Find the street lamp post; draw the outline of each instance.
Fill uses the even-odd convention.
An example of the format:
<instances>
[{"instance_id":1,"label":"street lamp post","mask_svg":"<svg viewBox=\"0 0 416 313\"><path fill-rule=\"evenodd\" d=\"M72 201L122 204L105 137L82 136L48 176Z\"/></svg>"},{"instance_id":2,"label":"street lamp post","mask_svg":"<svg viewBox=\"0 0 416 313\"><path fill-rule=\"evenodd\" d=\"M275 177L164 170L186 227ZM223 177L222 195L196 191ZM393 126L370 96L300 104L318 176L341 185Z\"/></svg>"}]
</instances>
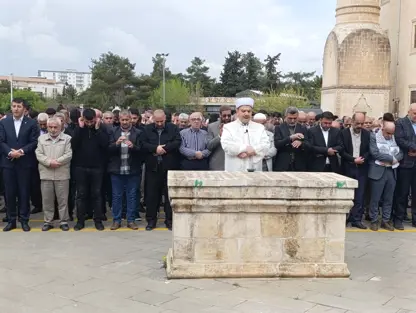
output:
<instances>
[{"instance_id":1,"label":"street lamp post","mask_svg":"<svg viewBox=\"0 0 416 313\"><path fill-rule=\"evenodd\" d=\"M161 56L163 57L162 70L162 82L163 104L164 109L166 105L166 82L165 78L166 58L169 54L170 53L162 53Z\"/></svg>"}]
</instances>

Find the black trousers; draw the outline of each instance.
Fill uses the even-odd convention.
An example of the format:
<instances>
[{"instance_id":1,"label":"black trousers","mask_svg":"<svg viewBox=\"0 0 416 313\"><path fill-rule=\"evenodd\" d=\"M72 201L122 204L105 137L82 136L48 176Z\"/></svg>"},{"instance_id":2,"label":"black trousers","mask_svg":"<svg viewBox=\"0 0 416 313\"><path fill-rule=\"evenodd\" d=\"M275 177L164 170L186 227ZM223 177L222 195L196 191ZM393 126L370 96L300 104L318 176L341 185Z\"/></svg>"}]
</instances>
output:
<instances>
[{"instance_id":1,"label":"black trousers","mask_svg":"<svg viewBox=\"0 0 416 313\"><path fill-rule=\"evenodd\" d=\"M30 215L30 196L31 178L32 170L29 168L24 168L16 166L12 168L3 168L3 178L5 186L5 194L7 201L7 216L10 222L15 221L18 215L21 222L28 222ZM17 203L20 206L17 209Z\"/></svg>"},{"instance_id":2,"label":"black trousers","mask_svg":"<svg viewBox=\"0 0 416 313\"><path fill-rule=\"evenodd\" d=\"M368 180L368 167L363 167L357 166L354 164L348 164L346 168L346 176L358 180L358 188L355 189L354 196L354 205L350 212L350 221L354 223L359 223L362 221L362 217L364 213L365 197L365 193Z\"/></svg>"},{"instance_id":3,"label":"black trousers","mask_svg":"<svg viewBox=\"0 0 416 313\"><path fill-rule=\"evenodd\" d=\"M398 168L398 175L396 191L396 205L394 215L395 220L403 221L407 210L409 192L411 191L412 195L411 208L412 219L412 223L416 223L416 166L412 168Z\"/></svg>"},{"instance_id":4,"label":"black trousers","mask_svg":"<svg viewBox=\"0 0 416 313\"><path fill-rule=\"evenodd\" d=\"M75 170L75 174L77 194L77 214L78 222L83 223L85 222L85 216L89 206L91 206L91 209L94 215L94 222L101 222L103 219L102 202L101 187L102 189L103 175L104 171L102 169L90 168L86 168L76 167Z\"/></svg>"},{"instance_id":5,"label":"black trousers","mask_svg":"<svg viewBox=\"0 0 416 313\"><path fill-rule=\"evenodd\" d=\"M103 177L102 196L102 205L103 213L106 214L107 212L107 204L108 202L110 209L112 206L112 190L111 175L107 173L104 173Z\"/></svg>"},{"instance_id":6,"label":"black trousers","mask_svg":"<svg viewBox=\"0 0 416 313\"><path fill-rule=\"evenodd\" d=\"M181 170L196 171L208 171L209 169L208 159L197 159L193 160L183 159L181 162Z\"/></svg>"},{"instance_id":7,"label":"black trousers","mask_svg":"<svg viewBox=\"0 0 416 313\"><path fill-rule=\"evenodd\" d=\"M146 219L149 224L156 225L157 221L157 214L159 210L162 194L164 197L165 225L172 225L172 209L170 205L168 194L167 181L167 171L163 169L160 164L156 169L150 170L146 167L145 175L146 205Z\"/></svg>"},{"instance_id":8,"label":"black trousers","mask_svg":"<svg viewBox=\"0 0 416 313\"><path fill-rule=\"evenodd\" d=\"M32 169L31 179L30 194L30 196L32 205L36 208L38 208L42 209L42 203L41 184L39 171L37 167L36 167Z\"/></svg>"},{"instance_id":9,"label":"black trousers","mask_svg":"<svg viewBox=\"0 0 416 313\"><path fill-rule=\"evenodd\" d=\"M76 185L75 172L75 168L71 166L70 171L70 177L69 187L68 202L68 206L69 216L72 217L73 217L75 207L76 197Z\"/></svg>"}]
</instances>

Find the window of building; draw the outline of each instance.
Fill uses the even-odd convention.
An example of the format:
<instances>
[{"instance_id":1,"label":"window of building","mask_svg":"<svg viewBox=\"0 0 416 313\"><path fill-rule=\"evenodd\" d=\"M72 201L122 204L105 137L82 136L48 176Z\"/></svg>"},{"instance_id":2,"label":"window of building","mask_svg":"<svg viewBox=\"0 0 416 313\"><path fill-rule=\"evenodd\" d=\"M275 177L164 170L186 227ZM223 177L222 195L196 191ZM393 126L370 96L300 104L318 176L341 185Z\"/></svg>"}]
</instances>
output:
<instances>
[{"instance_id":1,"label":"window of building","mask_svg":"<svg viewBox=\"0 0 416 313\"><path fill-rule=\"evenodd\" d=\"M412 90L410 93L410 104L415 103L416 103L416 90Z\"/></svg>"}]
</instances>

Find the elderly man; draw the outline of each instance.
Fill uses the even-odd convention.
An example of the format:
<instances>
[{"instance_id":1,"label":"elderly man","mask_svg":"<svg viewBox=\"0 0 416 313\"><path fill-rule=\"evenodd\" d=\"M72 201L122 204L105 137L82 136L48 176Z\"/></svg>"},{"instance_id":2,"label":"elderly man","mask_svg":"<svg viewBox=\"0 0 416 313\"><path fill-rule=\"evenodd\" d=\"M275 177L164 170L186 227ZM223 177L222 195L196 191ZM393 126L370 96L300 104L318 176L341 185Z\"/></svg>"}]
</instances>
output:
<instances>
[{"instance_id":1,"label":"elderly man","mask_svg":"<svg viewBox=\"0 0 416 313\"><path fill-rule=\"evenodd\" d=\"M143 151L145 159L145 188L146 216L147 222L146 231L152 231L157 225L157 214L159 210L162 194L165 199L164 205L165 207L165 224L168 229L172 230L172 210L169 201L167 182L167 171L178 169L178 156L181 143L181 137L178 129L174 124L166 122L166 116L163 110L155 110L153 116L154 123L145 126L140 138L143 147Z\"/></svg>"},{"instance_id":2,"label":"elderly man","mask_svg":"<svg viewBox=\"0 0 416 313\"><path fill-rule=\"evenodd\" d=\"M232 114L231 107L224 105L220 107L220 120L212 123L208 125L208 143L207 147L211 152L209 163L209 169L216 171L224 171L224 151L221 145L221 138L224 125L230 123Z\"/></svg>"},{"instance_id":3,"label":"elderly man","mask_svg":"<svg viewBox=\"0 0 416 313\"><path fill-rule=\"evenodd\" d=\"M48 132L47 125L47 121L49 117L46 113L40 113L37 117L38 124L40 129L40 135L47 134Z\"/></svg>"},{"instance_id":4,"label":"elderly man","mask_svg":"<svg viewBox=\"0 0 416 313\"><path fill-rule=\"evenodd\" d=\"M270 146L269 138L263 125L251 121L252 113L254 102L253 98L240 98L236 100L237 118L234 122L224 125L221 140L221 144L225 153L225 171L248 171L250 172L263 170L263 160Z\"/></svg>"},{"instance_id":5,"label":"elderly man","mask_svg":"<svg viewBox=\"0 0 416 313\"><path fill-rule=\"evenodd\" d=\"M403 221L407 215L407 208L409 192L411 189L412 199L411 207L412 217L412 226L416 228L416 102L410 105L407 116L396 121L395 137L398 145L403 152L404 156L400 164L398 171L398 182L396 191L397 201L397 205L395 211L395 218L394 225L397 230L404 230Z\"/></svg>"},{"instance_id":6,"label":"elderly man","mask_svg":"<svg viewBox=\"0 0 416 313\"><path fill-rule=\"evenodd\" d=\"M60 224L60 228L64 231L69 231L68 221L69 217L68 210L69 181L70 179L70 162L72 157L71 138L70 136L62 132L62 123L60 119L54 117L49 119L47 123L48 129L48 134L41 135L38 139L38 145L35 152L39 165L39 170L41 182L42 199L44 212L44 224L41 231L48 231L53 228L55 201L55 196L57 200Z\"/></svg>"},{"instance_id":7,"label":"elderly man","mask_svg":"<svg viewBox=\"0 0 416 313\"><path fill-rule=\"evenodd\" d=\"M270 131L267 130L266 126L267 120L267 116L262 113L258 113L254 115L253 120L255 122L264 125L268 136L270 141L270 145L268 151L267 151L263 160L263 171L273 171L273 159L277 152L274 142L274 133Z\"/></svg>"},{"instance_id":8,"label":"elderly man","mask_svg":"<svg viewBox=\"0 0 416 313\"><path fill-rule=\"evenodd\" d=\"M104 111L103 118L103 123L106 125L111 125L112 127L114 120L114 116L112 112L110 111L106 111L105 113Z\"/></svg>"},{"instance_id":9,"label":"elderly man","mask_svg":"<svg viewBox=\"0 0 416 313\"><path fill-rule=\"evenodd\" d=\"M308 128L312 128L311 127L315 126L316 120L316 113L312 112L308 112L307 115L307 124Z\"/></svg>"},{"instance_id":10,"label":"elderly man","mask_svg":"<svg viewBox=\"0 0 416 313\"><path fill-rule=\"evenodd\" d=\"M189 115L184 113L181 113L178 118L178 126L180 130L187 128L189 125Z\"/></svg>"},{"instance_id":11,"label":"elderly man","mask_svg":"<svg viewBox=\"0 0 416 313\"><path fill-rule=\"evenodd\" d=\"M297 123L298 123L303 126L306 127L308 123L308 117L306 113L302 111L299 111L298 117L297 119Z\"/></svg>"},{"instance_id":12,"label":"elderly man","mask_svg":"<svg viewBox=\"0 0 416 313\"><path fill-rule=\"evenodd\" d=\"M298 124L299 114L298 109L294 107L290 107L286 109L285 116L285 122L275 128L275 132L274 143L277 150L277 154L274 167L275 171L307 171L308 147L309 149L308 142L307 128L299 123Z\"/></svg>"},{"instance_id":13,"label":"elderly man","mask_svg":"<svg viewBox=\"0 0 416 313\"><path fill-rule=\"evenodd\" d=\"M201 129L203 118L202 114L199 112L193 112L190 117L190 127L182 130L180 133L182 140L180 148L180 152L183 157L181 160L181 170L198 171L196 170L204 171L209 169L208 163L208 159L210 152L207 147L208 138L207 137L207 131Z\"/></svg>"},{"instance_id":14,"label":"elderly man","mask_svg":"<svg viewBox=\"0 0 416 313\"><path fill-rule=\"evenodd\" d=\"M370 152L372 159L369 165L369 175L371 186L371 191L370 214L371 221L370 230L377 231L379 227L378 222L379 204L382 200L382 220L381 227L392 232L394 228L390 221L392 209L394 192L396 186L397 174L396 170L404 155L396 143L394 135L395 131L395 126L394 122L385 122L383 128L377 133L372 135L370 139Z\"/></svg>"}]
</instances>

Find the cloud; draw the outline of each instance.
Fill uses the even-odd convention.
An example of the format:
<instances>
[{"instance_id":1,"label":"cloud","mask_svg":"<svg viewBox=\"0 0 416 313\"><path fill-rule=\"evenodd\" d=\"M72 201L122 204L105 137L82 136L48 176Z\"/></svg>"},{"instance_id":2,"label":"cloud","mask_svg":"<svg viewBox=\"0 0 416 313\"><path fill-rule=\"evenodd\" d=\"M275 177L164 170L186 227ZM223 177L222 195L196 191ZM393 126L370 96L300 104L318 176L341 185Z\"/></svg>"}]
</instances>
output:
<instances>
[{"instance_id":1,"label":"cloud","mask_svg":"<svg viewBox=\"0 0 416 313\"><path fill-rule=\"evenodd\" d=\"M0 67L3 71L18 73L22 75L36 75L38 68L71 68L86 69L90 64L90 60L109 50L126 57L136 64L136 72L149 73L152 68L151 58L157 53L169 53L167 64L173 72L184 72L195 56L205 59L210 67L210 74L218 78L228 51L253 52L263 61L268 54L273 55L281 53L280 69L284 71L300 71L321 70L323 50L326 36L332 28L335 5L335 0L316 0L312 1L298 0L210 0L161 0L143 1L121 0L75 0L71 1L37 0L26 0L12 1L0 0L2 7L0 11L0 46L7 47L8 54L0 60ZM11 16L6 12L19 12L19 15ZM20 62L15 61L16 56L20 57Z\"/></svg>"}]
</instances>

